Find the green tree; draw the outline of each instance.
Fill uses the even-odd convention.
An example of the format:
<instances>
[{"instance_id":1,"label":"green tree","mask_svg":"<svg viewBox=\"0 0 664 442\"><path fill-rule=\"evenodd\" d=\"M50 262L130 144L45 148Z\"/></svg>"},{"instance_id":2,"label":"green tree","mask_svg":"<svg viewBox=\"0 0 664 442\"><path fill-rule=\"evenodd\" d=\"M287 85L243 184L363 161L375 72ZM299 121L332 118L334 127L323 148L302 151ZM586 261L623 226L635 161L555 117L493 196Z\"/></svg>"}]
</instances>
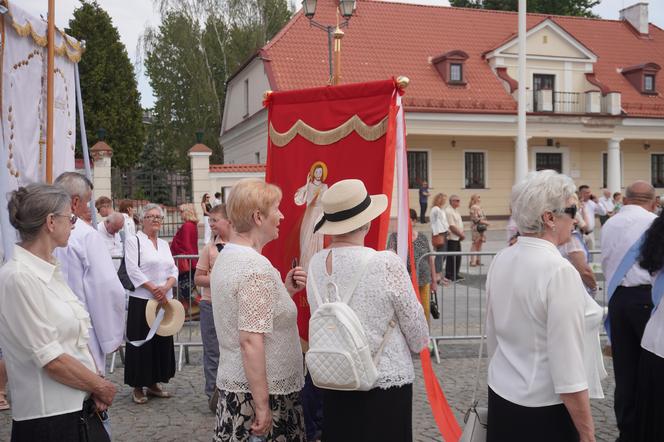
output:
<instances>
[{"instance_id":1,"label":"green tree","mask_svg":"<svg viewBox=\"0 0 664 442\"><path fill-rule=\"evenodd\" d=\"M527 0L527 12L560 15L594 17L592 8L600 3L600 0ZM518 0L450 0L451 6L476 8L496 10L514 11L518 11Z\"/></svg>"},{"instance_id":2,"label":"green tree","mask_svg":"<svg viewBox=\"0 0 664 442\"><path fill-rule=\"evenodd\" d=\"M96 130L102 127L106 129L108 143L114 150L113 161L116 166L123 168L133 166L143 149L144 139L144 128L142 122L142 110L134 71L125 47L120 40L119 34L107 12L102 9L96 1L81 0L81 6L75 10L66 33L86 43L85 51L79 64L79 69L87 136L91 142L97 139ZM78 149L80 153L80 136Z\"/></svg>"}]
</instances>

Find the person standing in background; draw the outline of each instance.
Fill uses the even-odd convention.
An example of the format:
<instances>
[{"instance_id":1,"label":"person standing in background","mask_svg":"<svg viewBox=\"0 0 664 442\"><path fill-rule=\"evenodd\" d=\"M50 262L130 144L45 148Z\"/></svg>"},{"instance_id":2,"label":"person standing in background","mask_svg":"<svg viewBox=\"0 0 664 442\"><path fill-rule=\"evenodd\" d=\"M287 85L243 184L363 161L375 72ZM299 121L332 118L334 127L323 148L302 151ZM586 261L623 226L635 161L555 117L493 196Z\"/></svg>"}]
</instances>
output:
<instances>
[{"instance_id":1,"label":"person standing in background","mask_svg":"<svg viewBox=\"0 0 664 442\"><path fill-rule=\"evenodd\" d=\"M447 239L449 235L449 225L443 208L447 201L447 196L443 193L439 193L435 195L430 213L430 223L432 234L432 243L435 252L443 252L447 250L446 245ZM443 268L444 256L435 256L435 263L436 281L444 283Z\"/></svg>"},{"instance_id":2,"label":"person standing in background","mask_svg":"<svg viewBox=\"0 0 664 442\"><path fill-rule=\"evenodd\" d=\"M216 192L214 195L214 197L211 204L212 208L213 208L222 204L221 195L221 193L220 192Z\"/></svg>"},{"instance_id":3,"label":"person standing in background","mask_svg":"<svg viewBox=\"0 0 664 442\"><path fill-rule=\"evenodd\" d=\"M469 205L469 210L471 222L471 227L472 239L471 252L480 252L482 248L482 244L486 241L485 233L489 225L486 219L486 217L480 205L481 198L479 194L472 194ZM471 256L470 261L470 266L477 266L481 265L481 260L480 256Z\"/></svg>"},{"instance_id":4,"label":"person standing in background","mask_svg":"<svg viewBox=\"0 0 664 442\"><path fill-rule=\"evenodd\" d=\"M210 201L210 195L207 193L205 193L202 198L201 203L201 207L203 215L204 221L204 243L206 244L210 242L211 236L211 230L210 226L209 219L210 212L212 208L212 205Z\"/></svg>"},{"instance_id":5,"label":"person standing in background","mask_svg":"<svg viewBox=\"0 0 664 442\"><path fill-rule=\"evenodd\" d=\"M101 217L105 218L109 216L110 214L114 212L112 205L112 200L105 196L100 196L95 202L95 207Z\"/></svg>"},{"instance_id":6,"label":"person standing in background","mask_svg":"<svg viewBox=\"0 0 664 442\"><path fill-rule=\"evenodd\" d=\"M420 223L425 224L427 219L425 217L428 204L428 198L430 195L430 190L431 190L428 186L428 181L422 181L419 191L420 215Z\"/></svg>"},{"instance_id":7,"label":"person standing in background","mask_svg":"<svg viewBox=\"0 0 664 442\"><path fill-rule=\"evenodd\" d=\"M135 208L134 210L133 203L129 200L122 200L119 204L118 211L123 214L124 220L124 225L123 229L120 233L123 244L125 243L127 238L131 237L136 235L136 224L134 220Z\"/></svg>"},{"instance_id":8,"label":"person standing in background","mask_svg":"<svg viewBox=\"0 0 664 442\"><path fill-rule=\"evenodd\" d=\"M450 195L450 205L446 207L445 212L449 226L450 234L447 243L447 252L461 252L461 243L465 238L463 221L458 209L460 205L460 198L456 195ZM462 281L465 279L460 277L459 273L461 262L461 256L455 256L446 258L446 268L445 277L451 281Z\"/></svg>"},{"instance_id":9,"label":"person standing in background","mask_svg":"<svg viewBox=\"0 0 664 442\"><path fill-rule=\"evenodd\" d=\"M614 213L618 213L623 206L623 198L621 193L616 191L613 195Z\"/></svg>"},{"instance_id":10,"label":"person standing in background","mask_svg":"<svg viewBox=\"0 0 664 442\"><path fill-rule=\"evenodd\" d=\"M121 261L117 258L123 256L124 250L120 234L124 225L124 218L121 213L111 212L105 220L98 223L97 230L101 235L112 258L116 258L112 260L117 271L119 269Z\"/></svg>"},{"instance_id":11,"label":"person standing in background","mask_svg":"<svg viewBox=\"0 0 664 442\"><path fill-rule=\"evenodd\" d=\"M605 213L604 215L600 214L599 219L602 227L608 219L615 213L615 205L612 198L611 192L606 188L602 190L603 196L599 198L598 204L601 206Z\"/></svg>"},{"instance_id":12,"label":"person standing in background","mask_svg":"<svg viewBox=\"0 0 664 442\"><path fill-rule=\"evenodd\" d=\"M591 193L589 186L585 185L581 185L578 189L582 213L586 220L587 224L584 233L584 242L589 250L593 250L595 247L594 231L595 227L595 217L598 215L606 215L606 211L602 206L598 204L598 200L596 196Z\"/></svg>"}]
</instances>

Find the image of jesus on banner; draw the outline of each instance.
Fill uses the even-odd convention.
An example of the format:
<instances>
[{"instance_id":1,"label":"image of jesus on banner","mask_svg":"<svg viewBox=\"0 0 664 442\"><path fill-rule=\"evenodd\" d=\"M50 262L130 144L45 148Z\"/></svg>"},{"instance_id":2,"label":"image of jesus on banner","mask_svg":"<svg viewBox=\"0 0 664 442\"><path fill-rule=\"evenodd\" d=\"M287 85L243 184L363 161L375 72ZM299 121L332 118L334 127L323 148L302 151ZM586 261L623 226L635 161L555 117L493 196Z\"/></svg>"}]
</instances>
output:
<instances>
[{"instance_id":1,"label":"image of jesus on banner","mask_svg":"<svg viewBox=\"0 0 664 442\"><path fill-rule=\"evenodd\" d=\"M319 233L315 233L314 229L316 222L322 214L323 210L320 201L328 186L325 182L327 178L327 165L321 161L316 161L311 167L307 176L307 183L297 190L294 197L294 201L297 206L307 205L303 216L301 225L299 238L300 250L300 264L304 269L308 269L308 265L310 260L313 255L324 248L324 235Z\"/></svg>"}]
</instances>

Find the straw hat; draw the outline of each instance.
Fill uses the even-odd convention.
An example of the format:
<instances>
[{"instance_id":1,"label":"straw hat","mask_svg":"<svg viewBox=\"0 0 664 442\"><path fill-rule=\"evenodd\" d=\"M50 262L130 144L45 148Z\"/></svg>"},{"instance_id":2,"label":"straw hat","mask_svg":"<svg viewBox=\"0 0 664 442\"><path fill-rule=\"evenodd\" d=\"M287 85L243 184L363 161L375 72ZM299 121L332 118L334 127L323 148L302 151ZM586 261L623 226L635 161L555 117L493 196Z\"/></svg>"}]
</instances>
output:
<instances>
[{"instance_id":1,"label":"straw hat","mask_svg":"<svg viewBox=\"0 0 664 442\"><path fill-rule=\"evenodd\" d=\"M318 232L330 235L338 235L350 232L368 223L380 215L386 210L388 202L386 194L369 195L363 182L356 179L346 179L333 184L323 195L321 201L324 213L315 226L314 232Z\"/></svg>"},{"instance_id":2,"label":"straw hat","mask_svg":"<svg viewBox=\"0 0 664 442\"><path fill-rule=\"evenodd\" d=\"M164 308L165 310L164 317L155 334L162 336L171 336L179 332L183 325L185 317L185 311L181 301L170 299L167 304L163 305L153 299L149 299L146 306L145 316L149 327L151 327L155 320L157 314L158 308Z\"/></svg>"}]
</instances>

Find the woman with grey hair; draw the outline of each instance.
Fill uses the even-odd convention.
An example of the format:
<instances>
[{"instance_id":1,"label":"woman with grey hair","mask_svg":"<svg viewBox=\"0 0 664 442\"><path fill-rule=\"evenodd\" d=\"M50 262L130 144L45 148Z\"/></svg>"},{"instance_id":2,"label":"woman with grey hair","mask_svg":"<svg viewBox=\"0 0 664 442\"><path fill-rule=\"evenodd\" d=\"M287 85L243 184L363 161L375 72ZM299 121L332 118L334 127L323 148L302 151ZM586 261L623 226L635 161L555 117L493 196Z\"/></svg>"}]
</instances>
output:
<instances>
[{"instance_id":1,"label":"woman with grey hair","mask_svg":"<svg viewBox=\"0 0 664 442\"><path fill-rule=\"evenodd\" d=\"M168 243L158 237L164 216L161 207L156 204L147 204L142 211L142 230L132 237L126 238L125 245L125 262L127 273L135 287L135 291L129 293L126 336L128 340L144 340L150 329L145 316L147 302L151 299L164 303L173 298L172 288L177 283L178 271ZM138 404L145 404L150 396L166 398L172 396L160 387L159 383L167 382L175 375L175 360L172 336L160 336L155 334L153 338L139 347L128 345L126 349L124 382L134 388L131 399Z\"/></svg>"},{"instance_id":2,"label":"woman with grey hair","mask_svg":"<svg viewBox=\"0 0 664 442\"><path fill-rule=\"evenodd\" d=\"M487 343L490 360L488 371L489 396L487 441L538 441L543 442L594 441L594 425L588 397L603 397L600 382L603 369L597 332L601 322L602 310L587 294L578 272L559 252L557 247L569 240L574 225L577 208L574 197L575 185L569 177L550 170L530 173L526 179L513 187L511 201L512 217L521 235L516 244L503 250L494 258L487 276L488 315L487 320Z\"/></svg>"},{"instance_id":3,"label":"woman with grey hair","mask_svg":"<svg viewBox=\"0 0 664 442\"><path fill-rule=\"evenodd\" d=\"M32 184L12 192L8 207L10 221L22 239L14 248L13 257L0 270L0 341L8 371L13 402L12 415L12 441L75 441L84 440L80 433L82 419L86 420L88 430L94 430L99 440L108 440L99 417L112 403L116 392L114 385L97 374L94 360L88 347L91 323L89 314L66 283L53 253L55 248L66 246L77 218L71 212L69 195L61 187L42 184Z\"/></svg>"}]
</instances>

